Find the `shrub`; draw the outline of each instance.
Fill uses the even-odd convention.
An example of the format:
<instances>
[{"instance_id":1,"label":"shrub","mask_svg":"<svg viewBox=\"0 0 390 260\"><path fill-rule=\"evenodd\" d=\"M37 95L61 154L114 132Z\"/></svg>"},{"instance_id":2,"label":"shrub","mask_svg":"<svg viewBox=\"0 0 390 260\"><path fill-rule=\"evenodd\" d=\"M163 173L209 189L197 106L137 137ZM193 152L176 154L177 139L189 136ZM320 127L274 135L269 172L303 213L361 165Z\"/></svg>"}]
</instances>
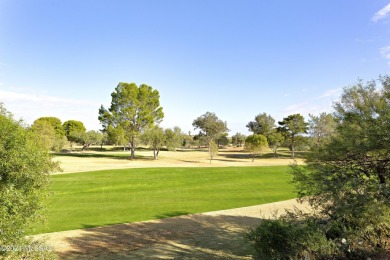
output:
<instances>
[{"instance_id":1,"label":"shrub","mask_svg":"<svg viewBox=\"0 0 390 260\"><path fill-rule=\"evenodd\" d=\"M256 252L255 259L310 259L326 257L331 257L337 252L333 242L328 240L322 226L318 224L319 220L311 217L301 219L298 216L304 213L298 213L289 212L288 214L274 220L270 219L263 220L257 228L249 231L245 237L249 242L251 242Z\"/></svg>"},{"instance_id":2,"label":"shrub","mask_svg":"<svg viewBox=\"0 0 390 260\"><path fill-rule=\"evenodd\" d=\"M11 114L5 110L0 102L0 246L7 248L24 248L30 243L24 238L31 224L42 219L42 211L45 207L43 202L48 195L49 173L57 166L52 161L47 149L41 145L41 143L32 131L28 131L23 127L22 123L13 119ZM11 250L0 250L0 256L7 258L9 254L23 255L27 251L14 252Z\"/></svg>"}]
</instances>

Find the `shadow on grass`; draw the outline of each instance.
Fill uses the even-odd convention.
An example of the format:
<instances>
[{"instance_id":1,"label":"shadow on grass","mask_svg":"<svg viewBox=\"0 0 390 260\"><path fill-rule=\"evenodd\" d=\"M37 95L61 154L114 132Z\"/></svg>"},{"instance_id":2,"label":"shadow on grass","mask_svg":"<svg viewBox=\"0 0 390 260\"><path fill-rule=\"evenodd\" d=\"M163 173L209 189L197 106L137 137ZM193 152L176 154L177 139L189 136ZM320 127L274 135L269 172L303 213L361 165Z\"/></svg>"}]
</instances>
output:
<instances>
[{"instance_id":1,"label":"shadow on grass","mask_svg":"<svg viewBox=\"0 0 390 260\"><path fill-rule=\"evenodd\" d=\"M220 152L217 154L221 157L223 157L231 159L247 159L251 158L251 155L249 153L245 152L240 152L230 153L232 152L228 153Z\"/></svg>"},{"instance_id":2,"label":"shadow on grass","mask_svg":"<svg viewBox=\"0 0 390 260\"><path fill-rule=\"evenodd\" d=\"M182 216L150 221L93 228L83 230L75 237L65 237L64 242L69 245L65 251L58 252L59 259L178 259L251 259L253 251L249 244L242 238L245 232L259 224L260 218L221 215L215 216L196 214L189 216ZM176 214L174 211L164 215Z\"/></svg>"},{"instance_id":3,"label":"shadow on grass","mask_svg":"<svg viewBox=\"0 0 390 260\"><path fill-rule=\"evenodd\" d=\"M182 153L191 152L208 152L208 149L206 148L178 148L177 150L176 148L176 152L184 152Z\"/></svg>"},{"instance_id":4,"label":"shadow on grass","mask_svg":"<svg viewBox=\"0 0 390 260\"><path fill-rule=\"evenodd\" d=\"M179 161L187 163L201 163L201 161L187 160L179 160Z\"/></svg>"},{"instance_id":5,"label":"shadow on grass","mask_svg":"<svg viewBox=\"0 0 390 260\"><path fill-rule=\"evenodd\" d=\"M243 163L247 161L240 161L229 159L225 159L215 158L211 161L215 161L228 162L232 162L237 163L238 161L238 163L242 162ZM239 158L242 159L244 158ZM231 158L233 158L232 156Z\"/></svg>"},{"instance_id":6,"label":"shadow on grass","mask_svg":"<svg viewBox=\"0 0 390 260\"><path fill-rule=\"evenodd\" d=\"M88 158L108 158L122 160L132 160L130 157L130 153L116 154L91 153L85 152L80 153L76 152L78 153L56 153L52 154L55 156L62 157L69 157ZM154 160L153 156L148 156L136 155L134 160Z\"/></svg>"},{"instance_id":7,"label":"shadow on grass","mask_svg":"<svg viewBox=\"0 0 390 260\"><path fill-rule=\"evenodd\" d=\"M159 219L163 219L166 218L179 216L191 214L190 212L180 211L172 211L174 212L163 213L165 214L156 215L155 218Z\"/></svg>"},{"instance_id":8,"label":"shadow on grass","mask_svg":"<svg viewBox=\"0 0 390 260\"><path fill-rule=\"evenodd\" d=\"M240 151L238 152L233 152L235 153L229 152L230 153L224 152L219 152L219 156L232 159L251 159L252 157L250 153L244 151ZM292 159L291 152L283 151L279 152L275 155L274 153L268 153L258 156L256 156L256 159L274 159L272 158L281 159ZM303 151L297 151L299 152L295 152L295 159L305 159L309 152Z\"/></svg>"}]
</instances>

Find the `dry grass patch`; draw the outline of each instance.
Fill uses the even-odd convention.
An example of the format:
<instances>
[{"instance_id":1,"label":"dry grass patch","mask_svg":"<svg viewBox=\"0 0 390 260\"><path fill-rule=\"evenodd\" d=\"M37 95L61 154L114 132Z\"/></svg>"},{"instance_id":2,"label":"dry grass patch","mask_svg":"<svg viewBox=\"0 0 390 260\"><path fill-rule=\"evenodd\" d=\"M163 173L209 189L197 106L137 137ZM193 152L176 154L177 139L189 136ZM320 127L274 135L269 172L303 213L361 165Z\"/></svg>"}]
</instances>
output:
<instances>
[{"instance_id":1,"label":"dry grass patch","mask_svg":"<svg viewBox=\"0 0 390 260\"><path fill-rule=\"evenodd\" d=\"M220 149L218 156L210 163L207 150L195 150L161 151L158 160L153 160L152 155L152 151L146 150L140 150L136 152L137 159L133 160L129 160L129 151L93 151L75 152L68 154L59 154L53 158L61 163L63 171L58 173L67 173L114 169L136 168L159 167L219 167L242 166L279 166L288 165L294 162L286 151L282 152L279 158L274 158L272 154L268 154L262 158L258 158L252 163L250 155L241 148ZM304 162L302 158L297 158L295 161L300 164Z\"/></svg>"}]
</instances>

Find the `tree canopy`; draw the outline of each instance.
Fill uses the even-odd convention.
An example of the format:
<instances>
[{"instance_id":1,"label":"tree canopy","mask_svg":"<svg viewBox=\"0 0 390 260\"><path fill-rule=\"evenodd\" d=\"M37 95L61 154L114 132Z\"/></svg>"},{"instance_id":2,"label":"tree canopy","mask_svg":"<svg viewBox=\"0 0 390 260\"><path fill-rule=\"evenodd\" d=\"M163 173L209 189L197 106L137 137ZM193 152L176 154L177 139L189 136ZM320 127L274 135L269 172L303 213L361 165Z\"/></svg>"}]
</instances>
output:
<instances>
[{"instance_id":1,"label":"tree canopy","mask_svg":"<svg viewBox=\"0 0 390 260\"><path fill-rule=\"evenodd\" d=\"M65 131L62 125L62 123L60 119L56 117L40 117L33 122L33 124L41 123L42 122L46 122L51 125L54 129L56 134L58 137L62 137L65 136Z\"/></svg>"},{"instance_id":2,"label":"tree canopy","mask_svg":"<svg viewBox=\"0 0 390 260\"><path fill-rule=\"evenodd\" d=\"M210 112L206 112L204 115L200 116L193 121L193 125L195 129L199 129L200 131L197 137L200 143L203 142L207 142L208 150L210 158L210 163L215 156L218 152L218 146L216 142L221 135L228 131L226 123L218 118L215 113Z\"/></svg>"},{"instance_id":3,"label":"tree canopy","mask_svg":"<svg viewBox=\"0 0 390 260\"><path fill-rule=\"evenodd\" d=\"M47 149L42 144L34 133L35 132L26 130L21 121L14 120L11 114L0 104L0 234L0 245L5 246L19 246L26 245L25 235L31 227L31 224L43 218L42 211L45 207L44 199L48 197L49 173L55 169L57 165L53 163ZM0 257L14 252L9 252L0 250ZM18 259L27 259L27 256L19 256Z\"/></svg>"},{"instance_id":4,"label":"tree canopy","mask_svg":"<svg viewBox=\"0 0 390 260\"><path fill-rule=\"evenodd\" d=\"M37 135L39 141L46 149L54 151L58 151L62 149L66 144L67 140L65 136L65 133L62 127L61 122L58 118L52 117L42 117L36 120L35 120L30 129Z\"/></svg>"},{"instance_id":5,"label":"tree canopy","mask_svg":"<svg viewBox=\"0 0 390 260\"><path fill-rule=\"evenodd\" d=\"M275 157L277 157L277 150L282 144L284 140L284 136L279 132L277 131L273 131L268 135L267 139L269 146L274 153Z\"/></svg>"},{"instance_id":6,"label":"tree canopy","mask_svg":"<svg viewBox=\"0 0 390 260\"><path fill-rule=\"evenodd\" d=\"M252 157L252 162L254 161L255 157L265 152L269 147L268 148L267 138L263 135L258 134L255 134L248 136L245 141L245 150L249 151L251 153Z\"/></svg>"},{"instance_id":7,"label":"tree canopy","mask_svg":"<svg viewBox=\"0 0 390 260\"><path fill-rule=\"evenodd\" d=\"M180 128L176 126L173 129L169 128L165 129L165 146L166 146L168 150L174 151L177 148L181 146L182 146L184 138Z\"/></svg>"},{"instance_id":8,"label":"tree canopy","mask_svg":"<svg viewBox=\"0 0 390 260\"><path fill-rule=\"evenodd\" d=\"M232 144L238 147L244 146L243 145L245 141L246 137L246 136L240 133L237 133L231 137L232 139Z\"/></svg>"},{"instance_id":9,"label":"tree canopy","mask_svg":"<svg viewBox=\"0 0 390 260\"><path fill-rule=\"evenodd\" d=\"M131 158L134 158L135 154L135 150L137 143L137 139L142 132L156 123L160 123L164 115L159 99L159 92L146 84L142 84L138 87L135 83L128 83L120 82L117 86L112 94L111 106L107 109L101 106L99 110L99 116L98 118L103 127L103 131L108 131L112 129L119 129L123 130L125 140L129 143L131 150Z\"/></svg>"},{"instance_id":10,"label":"tree canopy","mask_svg":"<svg viewBox=\"0 0 390 260\"><path fill-rule=\"evenodd\" d=\"M205 136L208 140L208 142L211 141L216 141L220 135L228 131L228 129L226 123L218 118L215 113L210 112L206 112L204 115L200 116L193 121L192 125L193 125L195 129L199 129L200 130L200 134Z\"/></svg>"},{"instance_id":11,"label":"tree canopy","mask_svg":"<svg viewBox=\"0 0 390 260\"><path fill-rule=\"evenodd\" d=\"M311 138L312 145L318 146L323 142L328 141L334 132L335 132L336 124L335 118L330 114L324 112L317 116L310 114L309 115L310 118L308 124L308 132L310 135L312 139Z\"/></svg>"},{"instance_id":12,"label":"tree canopy","mask_svg":"<svg viewBox=\"0 0 390 260\"><path fill-rule=\"evenodd\" d=\"M100 145L102 142L103 138L103 134L100 132L92 130L89 131L80 133L77 137L76 137L79 143L83 145L83 146L82 150L86 150L92 145Z\"/></svg>"},{"instance_id":13,"label":"tree canopy","mask_svg":"<svg viewBox=\"0 0 390 260\"><path fill-rule=\"evenodd\" d=\"M163 129L157 126L147 129L143 134L141 139L142 139L144 143L150 146L153 150L153 155L155 160L159 159L158 158L159 153L166 140L166 136Z\"/></svg>"},{"instance_id":14,"label":"tree canopy","mask_svg":"<svg viewBox=\"0 0 390 260\"><path fill-rule=\"evenodd\" d=\"M254 121L250 121L247 125L248 130L254 133L255 134L260 134L266 136L266 137L272 132L275 127L275 119L270 115L265 114L267 113L261 113L263 114L259 114L256 116Z\"/></svg>"},{"instance_id":15,"label":"tree canopy","mask_svg":"<svg viewBox=\"0 0 390 260\"><path fill-rule=\"evenodd\" d=\"M299 114L294 114L284 118L283 119L283 120L277 123L281 126L277 129L288 138L290 138L291 144L292 154L292 158L294 158L295 154L295 146L296 136L300 134L307 133L307 124L305 121L303 116Z\"/></svg>"},{"instance_id":16,"label":"tree canopy","mask_svg":"<svg viewBox=\"0 0 390 260\"><path fill-rule=\"evenodd\" d=\"M65 132L65 135L69 141L73 142L77 142L77 136L87 131L84 125L81 121L73 120L68 120L63 123L63 128Z\"/></svg>"}]
</instances>

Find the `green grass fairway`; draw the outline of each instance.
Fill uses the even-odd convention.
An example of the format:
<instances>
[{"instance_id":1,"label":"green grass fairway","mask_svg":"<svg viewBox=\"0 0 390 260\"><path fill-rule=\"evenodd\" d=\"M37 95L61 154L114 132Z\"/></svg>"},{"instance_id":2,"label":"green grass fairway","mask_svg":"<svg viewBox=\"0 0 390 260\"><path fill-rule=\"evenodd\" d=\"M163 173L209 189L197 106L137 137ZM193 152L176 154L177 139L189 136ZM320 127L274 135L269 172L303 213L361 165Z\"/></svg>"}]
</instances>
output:
<instances>
[{"instance_id":1,"label":"green grass fairway","mask_svg":"<svg viewBox=\"0 0 390 260\"><path fill-rule=\"evenodd\" d=\"M239 167L217 168L151 168L110 170L58 175L52 176L52 196L48 213L48 222L46 227L38 227L34 233L39 233L59 231L154 219L186 214L203 212L248 206L261 204L294 198L293 186L289 182L291 178L287 166L274 166L272 167Z\"/></svg>"}]
</instances>

